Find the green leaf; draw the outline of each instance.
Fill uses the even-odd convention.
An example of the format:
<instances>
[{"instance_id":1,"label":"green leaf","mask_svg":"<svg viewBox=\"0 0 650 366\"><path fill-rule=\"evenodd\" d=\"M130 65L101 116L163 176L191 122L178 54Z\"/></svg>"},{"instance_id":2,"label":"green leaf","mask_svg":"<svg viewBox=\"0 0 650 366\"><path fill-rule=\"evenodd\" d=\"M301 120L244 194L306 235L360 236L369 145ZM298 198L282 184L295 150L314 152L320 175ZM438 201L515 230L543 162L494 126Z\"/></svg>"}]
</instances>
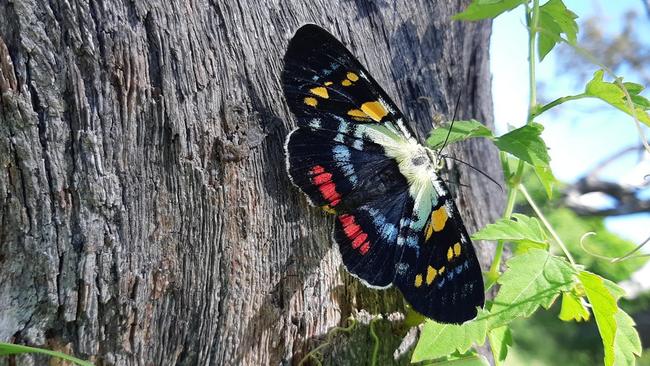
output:
<instances>
[{"instance_id":1,"label":"green leaf","mask_svg":"<svg viewBox=\"0 0 650 366\"><path fill-rule=\"evenodd\" d=\"M643 85L635 83L629 82L623 82L623 84L630 95L637 95L641 93L645 88Z\"/></svg>"},{"instance_id":2,"label":"green leaf","mask_svg":"<svg viewBox=\"0 0 650 366\"><path fill-rule=\"evenodd\" d=\"M434 149L441 148L449 133L449 137L446 143L450 144L467 139L475 137L493 137L492 133L489 129L479 122L475 120L471 120L467 121L455 121L450 133L449 129L450 123L446 123L439 127L433 130L427 140L428 146Z\"/></svg>"},{"instance_id":3,"label":"green leaf","mask_svg":"<svg viewBox=\"0 0 650 366\"><path fill-rule=\"evenodd\" d=\"M508 268L499 279L501 287L490 309L490 328L502 326L507 324L514 319L521 316L528 317L541 306L548 309L560 293L568 291L573 287L575 271L564 259L554 256L543 250L532 249L524 254L511 258L507 263Z\"/></svg>"},{"instance_id":4,"label":"green leaf","mask_svg":"<svg viewBox=\"0 0 650 366\"><path fill-rule=\"evenodd\" d=\"M539 222L536 218L527 216L520 214L512 214L516 220L510 219L501 219L492 224L489 224L473 235L471 239L478 240L503 240L517 243L524 242L530 242L543 244L547 244L547 235Z\"/></svg>"},{"instance_id":5,"label":"green leaf","mask_svg":"<svg viewBox=\"0 0 650 366\"><path fill-rule=\"evenodd\" d=\"M493 329L488 333L488 337L490 344L490 346L496 366L500 366L506 359L508 351L508 348L512 346L512 337L509 326L503 326L498 328Z\"/></svg>"},{"instance_id":6,"label":"green leaf","mask_svg":"<svg viewBox=\"0 0 650 366\"><path fill-rule=\"evenodd\" d=\"M585 93L590 96L598 98L620 110L632 116L632 109L628 104L626 96L623 90L617 84L603 81L604 72L603 70L599 70L594 73L594 77L592 79L586 86ZM632 102L637 119L641 122L649 126L650 126L650 115L644 111L650 106L650 102L646 99L640 96L631 96ZM628 93L633 94L628 91Z\"/></svg>"},{"instance_id":7,"label":"green leaf","mask_svg":"<svg viewBox=\"0 0 650 366\"><path fill-rule=\"evenodd\" d=\"M606 283L604 279L597 275L586 271L581 271L578 276L585 290L588 299L591 304L593 313L603 342L605 356L604 361L605 366L634 364L635 355L641 355L641 346L639 337L632 320L624 311L618 308L617 301L623 291L612 283Z\"/></svg>"},{"instance_id":8,"label":"green leaf","mask_svg":"<svg viewBox=\"0 0 650 366\"><path fill-rule=\"evenodd\" d=\"M78 365L85 366L93 366L93 363L79 359L64 353L38 348L8 343L0 342L0 356L4 356L17 354L30 353L36 353L48 355L53 357L57 357L62 359L70 361Z\"/></svg>"},{"instance_id":9,"label":"green leaf","mask_svg":"<svg viewBox=\"0 0 650 366\"><path fill-rule=\"evenodd\" d=\"M590 313L582 302L580 298L573 293L569 292L565 292L562 296L562 303L559 318L560 319L567 322L573 321L577 321L577 322L589 320L590 316Z\"/></svg>"},{"instance_id":10,"label":"green leaf","mask_svg":"<svg viewBox=\"0 0 650 366\"><path fill-rule=\"evenodd\" d=\"M548 198L552 200L553 188L557 181L554 176L550 167L551 166L534 166L535 173L545 190Z\"/></svg>"},{"instance_id":11,"label":"green leaf","mask_svg":"<svg viewBox=\"0 0 650 366\"><path fill-rule=\"evenodd\" d=\"M471 355L469 356L461 356L461 357L428 364L430 366L489 366L490 364L484 356L480 355Z\"/></svg>"},{"instance_id":12,"label":"green leaf","mask_svg":"<svg viewBox=\"0 0 650 366\"><path fill-rule=\"evenodd\" d=\"M417 344L411 359L412 363L440 358L455 352L465 353L475 344L480 345L484 343L487 332L487 322L482 316L487 312L482 308L476 320L465 323L461 325L453 324L443 324L435 322L431 320L426 321L422 329L420 339Z\"/></svg>"},{"instance_id":13,"label":"green leaf","mask_svg":"<svg viewBox=\"0 0 650 366\"><path fill-rule=\"evenodd\" d=\"M505 151L528 163L533 166L548 166L550 159L546 146L541 136L543 129L542 125L535 123L531 123L509 132L495 139L495 144L500 150Z\"/></svg>"},{"instance_id":14,"label":"green leaf","mask_svg":"<svg viewBox=\"0 0 650 366\"><path fill-rule=\"evenodd\" d=\"M529 0L502 0L498 1L484 0L474 0L464 11L451 17L454 20L477 20L489 18L494 18L503 12L511 10L522 4L527 2Z\"/></svg>"},{"instance_id":15,"label":"green leaf","mask_svg":"<svg viewBox=\"0 0 650 366\"><path fill-rule=\"evenodd\" d=\"M650 109L650 100L640 95L631 95L631 99L634 105L639 108L646 110Z\"/></svg>"},{"instance_id":16,"label":"green leaf","mask_svg":"<svg viewBox=\"0 0 650 366\"><path fill-rule=\"evenodd\" d=\"M615 315L615 317L617 328L614 340L614 346L615 356L614 354L615 365L634 365L635 361L635 355L640 356L642 352L642 347L639 335L636 330L634 320L626 313L620 309Z\"/></svg>"},{"instance_id":17,"label":"green leaf","mask_svg":"<svg viewBox=\"0 0 650 366\"><path fill-rule=\"evenodd\" d=\"M575 20L578 16L568 9L561 0L551 0L540 7L539 20L538 26L542 29L539 32L539 43L538 45L540 62L545 57L560 40L561 34L565 34L567 39L570 43L575 44L577 38L578 26Z\"/></svg>"}]
</instances>

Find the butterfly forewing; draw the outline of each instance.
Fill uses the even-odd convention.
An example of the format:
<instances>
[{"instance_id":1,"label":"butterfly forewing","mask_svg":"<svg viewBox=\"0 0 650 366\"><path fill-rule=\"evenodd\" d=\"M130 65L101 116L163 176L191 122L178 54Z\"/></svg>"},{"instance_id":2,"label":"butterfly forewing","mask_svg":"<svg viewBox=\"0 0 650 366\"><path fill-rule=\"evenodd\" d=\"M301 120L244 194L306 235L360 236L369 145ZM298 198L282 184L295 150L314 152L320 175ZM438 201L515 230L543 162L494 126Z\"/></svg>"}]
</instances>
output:
<instances>
[{"instance_id":1,"label":"butterfly forewing","mask_svg":"<svg viewBox=\"0 0 650 366\"><path fill-rule=\"evenodd\" d=\"M334 235L347 270L368 285L383 288L395 284L415 310L435 320L452 323L459 323L473 318L484 301L481 271L472 246L454 203L421 146L417 144L397 107L354 56L328 32L315 25L305 25L296 32L288 47L282 77L284 92L290 109L298 118L298 128L288 136L286 145L287 169L293 183L307 195L312 203L336 215Z\"/></svg>"}]
</instances>

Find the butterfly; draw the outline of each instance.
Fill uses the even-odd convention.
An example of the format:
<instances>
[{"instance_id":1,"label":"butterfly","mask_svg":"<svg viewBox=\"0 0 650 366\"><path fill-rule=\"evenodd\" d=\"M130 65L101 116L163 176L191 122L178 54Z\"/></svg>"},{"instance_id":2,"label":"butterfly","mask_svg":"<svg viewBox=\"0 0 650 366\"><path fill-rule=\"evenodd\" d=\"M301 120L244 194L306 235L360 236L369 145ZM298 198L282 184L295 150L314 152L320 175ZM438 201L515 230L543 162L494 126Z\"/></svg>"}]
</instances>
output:
<instances>
[{"instance_id":1,"label":"butterfly","mask_svg":"<svg viewBox=\"0 0 650 366\"><path fill-rule=\"evenodd\" d=\"M297 119L298 127L287 136L285 146L287 171L292 183L306 195L310 203L336 215L333 237L339 248L343 262L348 272L372 288L397 287L414 310L436 321L446 323L461 323L476 317L478 307L484 306L484 288L480 266L473 247L455 204L439 174L438 153L419 144L399 109L349 50L330 33L316 25L307 24L297 30L286 51L282 76L283 89L288 106Z\"/></svg>"}]
</instances>

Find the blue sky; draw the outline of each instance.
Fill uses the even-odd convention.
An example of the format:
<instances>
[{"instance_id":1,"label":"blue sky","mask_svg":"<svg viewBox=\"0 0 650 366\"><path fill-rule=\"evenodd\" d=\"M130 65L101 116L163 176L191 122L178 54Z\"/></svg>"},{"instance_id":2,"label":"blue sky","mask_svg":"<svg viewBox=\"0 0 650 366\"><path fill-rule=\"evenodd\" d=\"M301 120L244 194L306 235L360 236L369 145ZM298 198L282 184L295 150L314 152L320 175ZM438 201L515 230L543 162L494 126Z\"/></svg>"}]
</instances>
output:
<instances>
[{"instance_id":1,"label":"blue sky","mask_svg":"<svg viewBox=\"0 0 650 366\"><path fill-rule=\"evenodd\" d=\"M546 128L543 135L548 146L554 173L559 180L571 182L582 176L603 159L628 146L639 143L639 137L635 124L631 118L595 100L571 101L536 119ZM491 64L496 128L499 133L505 132L508 125L520 126L525 122L528 104L528 90L527 35L522 7L501 15L494 22L491 44ZM612 1L565 1L566 6L579 16L578 20L587 18L593 14L606 14L605 32L614 32L621 27L622 15L630 9L638 11L639 34L650 34L650 24L640 0ZM537 67L537 80L545 85L542 96L549 101L561 96L580 93L582 89L570 74L564 73L557 61L558 53L554 50ZM606 219L607 228L639 243L650 235L650 214L646 213ZM615 180L633 167L633 158L610 167L603 176ZM624 75L625 81L637 81L633 74ZM590 72L599 69L595 64Z\"/></svg>"}]
</instances>

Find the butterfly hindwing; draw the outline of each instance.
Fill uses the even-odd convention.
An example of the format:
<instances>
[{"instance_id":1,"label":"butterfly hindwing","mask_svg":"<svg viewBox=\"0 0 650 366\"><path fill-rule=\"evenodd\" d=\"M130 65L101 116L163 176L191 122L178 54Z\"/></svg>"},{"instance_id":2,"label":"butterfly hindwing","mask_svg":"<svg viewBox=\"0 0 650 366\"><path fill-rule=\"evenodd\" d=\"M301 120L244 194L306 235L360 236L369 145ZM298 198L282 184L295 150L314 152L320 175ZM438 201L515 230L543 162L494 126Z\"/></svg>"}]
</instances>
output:
<instances>
[{"instance_id":1,"label":"butterfly hindwing","mask_svg":"<svg viewBox=\"0 0 650 366\"><path fill-rule=\"evenodd\" d=\"M396 244L399 233L399 223L402 216L411 199L407 189L393 191L391 195L386 195L373 201L365 203L358 208L344 214L338 215L335 222L334 238L337 243L347 270L370 286L384 288L391 285L395 277L395 261L400 252Z\"/></svg>"},{"instance_id":2,"label":"butterfly hindwing","mask_svg":"<svg viewBox=\"0 0 650 366\"><path fill-rule=\"evenodd\" d=\"M417 230L401 230L403 249L396 268L402 269L396 273L395 283L415 310L430 318L447 323L461 323L476 316L477 308L484 305L484 290L481 269L473 247L453 200L448 194L443 181L437 180L434 189L431 193L432 203L429 209L415 213L409 221L412 223L421 220L426 224ZM417 241L417 247L410 244ZM423 201L429 197L420 197Z\"/></svg>"},{"instance_id":3,"label":"butterfly hindwing","mask_svg":"<svg viewBox=\"0 0 650 366\"><path fill-rule=\"evenodd\" d=\"M337 120L328 116L318 119L317 125L313 120L311 125L299 127L289 135L286 146L287 154L287 169L293 183L301 189L309 198L312 204L341 212L345 212L377 197L384 197L391 194L396 190L404 190L408 187L395 161L386 156L384 148L356 130L364 127L348 125L344 120Z\"/></svg>"}]
</instances>

